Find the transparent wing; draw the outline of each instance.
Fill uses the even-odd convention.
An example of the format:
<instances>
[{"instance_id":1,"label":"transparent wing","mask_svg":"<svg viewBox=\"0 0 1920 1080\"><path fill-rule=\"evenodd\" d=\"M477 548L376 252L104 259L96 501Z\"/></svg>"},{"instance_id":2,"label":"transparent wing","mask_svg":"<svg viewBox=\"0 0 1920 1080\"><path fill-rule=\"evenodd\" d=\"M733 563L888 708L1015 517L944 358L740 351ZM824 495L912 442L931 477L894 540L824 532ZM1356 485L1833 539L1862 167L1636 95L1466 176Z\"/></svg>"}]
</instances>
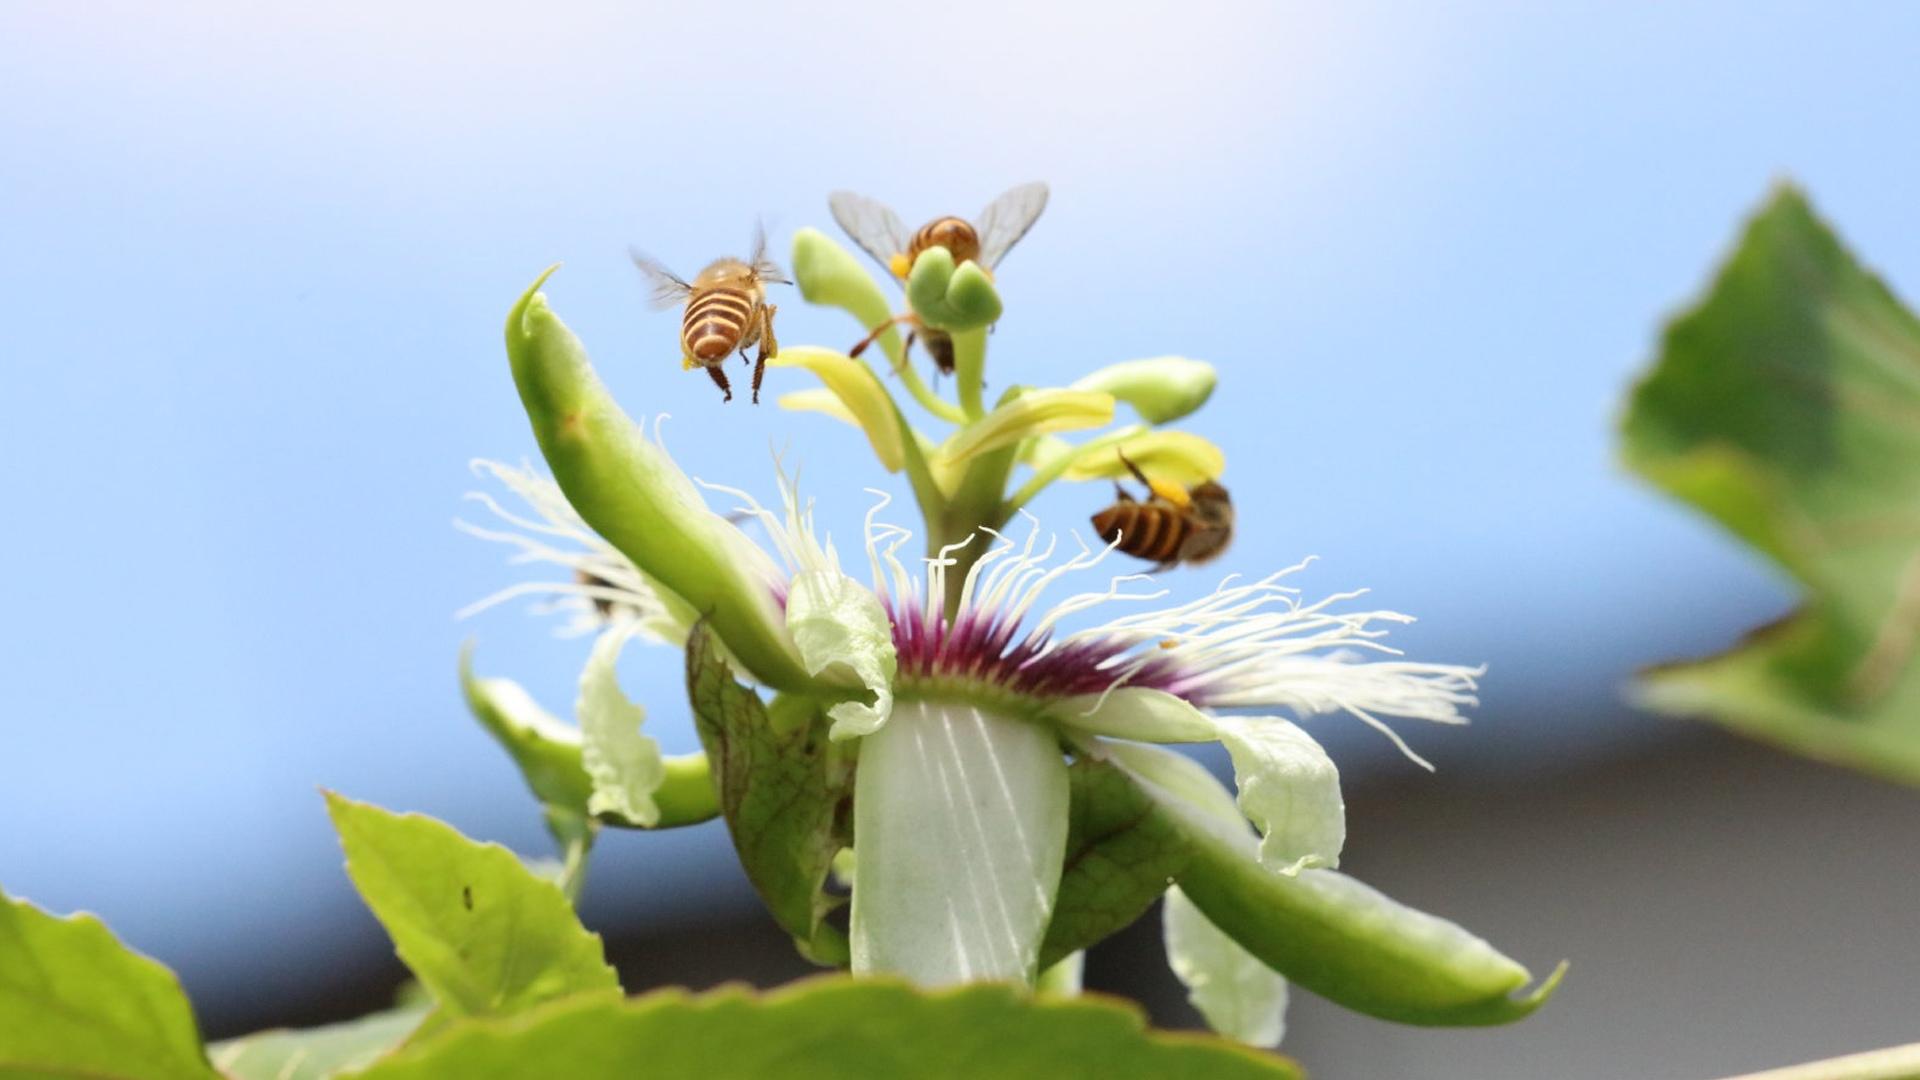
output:
<instances>
[{"instance_id":1,"label":"transparent wing","mask_svg":"<svg viewBox=\"0 0 1920 1080\"><path fill-rule=\"evenodd\" d=\"M843 230L891 276L893 257L907 251L910 239L903 222L893 210L877 200L847 191L835 191L828 197L832 214Z\"/></svg>"},{"instance_id":2,"label":"transparent wing","mask_svg":"<svg viewBox=\"0 0 1920 1080\"><path fill-rule=\"evenodd\" d=\"M981 239L980 263L989 270L995 268L1005 255L1030 229L1046 206L1050 192L1044 183L1034 182L1013 188L994 200L981 214L976 223Z\"/></svg>"},{"instance_id":3,"label":"transparent wing","mask_svg":"<svg viewBox=\"0 0 1920 1080\"><path fill-rule=\"evenodd\" d=\"M630 248L630 255L636 265L647 278L652 289L649 299L650 306L657 310L669 308L681 303L691 292L691 285L676 275L657 260L636 249Z\"/></svg>"},{"instance_id":4,"label":"transparent wing","mask_svg":"<svg viewBox=\"0 0 1920 1080\"><path fill-rule=\"evenodd\" d=\"M755 229L751 251L750 263L757 277L764 283L793 284L778 264L768 256L768 242L764 222L756 221Z\"/></svg>"}]
</instances>

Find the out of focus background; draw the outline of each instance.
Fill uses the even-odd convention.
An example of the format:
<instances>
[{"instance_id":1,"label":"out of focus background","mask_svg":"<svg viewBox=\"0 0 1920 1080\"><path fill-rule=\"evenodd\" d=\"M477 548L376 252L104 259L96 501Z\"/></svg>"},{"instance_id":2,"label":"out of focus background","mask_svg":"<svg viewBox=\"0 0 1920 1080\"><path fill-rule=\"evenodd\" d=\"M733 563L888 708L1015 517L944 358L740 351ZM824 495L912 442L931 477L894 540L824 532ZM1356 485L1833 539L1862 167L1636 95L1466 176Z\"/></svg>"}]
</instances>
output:
<instances>
[{"instance_id":1,"label":"out of focus background","mask_svg":"<svg viewBox=\"0 0 1920 1080\"><path fill-rule=\"evenodd\" d=\"M535 455L499 344L506 307L545 265L566 263L547 289L630 412L668 414L667 443L696 476L769 493L774 450L801 464L829 526L850 537L881 475L851 428L719 397L703 376L678 371L675 315L648 312L629 243L685 270L743 248L761 215L782 253L794 227L828 226L825 193L846 186L889 200L910 220L973 211L1016 181L1049 180L1054 202L998 276L1010 308L993 341L989 381L1060 383L1109 360L1180 352L1218 364L1224 389L1192 424L1223 444L1243 531L1222 566L1172 575L1176 594L1318 554L1309 591L1370 587L1378 603L1422 617L1395 639L1420 658L1491 665L1472 728L1405 730L1440 771L1428 776L1350 720L1314 721L1349 777L1350 869L1409 902L1461 920L1537 970L1575 961L1558 999L1515 1028L1439 1032L1385 1025L1297 994L1287 1046L1321 1077L1700 1077L1912 1039L1920 977L1915 794L1627 708L1621 692L1637 665L1715 650L1792 603L1783 581L1695 516L1634 483L1612 462L1612 419L1664 316L1692 296L1770 182L1790 175L1896 288L1920 288L1912 61L1920 16L1894 5L1458 5L1445 17L1408 5L968 5L913 13L897 5L24 3L0 4L0 403L0 682L0 887L58 911L86 908L181 973L210 1035L342 1017L382 1003L402 972L345 878L317 788L429 813L532 854L547 850L535 807L508 761L467 718L454 687L459 644L564 714L586 646L509 607L457 624L452 612L518 577L499 550L454 532L470 458ZM633 985L782 979L806 970L747 890L719 824L673 834L605 836L584 901ZM1090 981L1144 1000L1161 1023L1192 1024L1149 921L1093 955ZM671 751L695 745L668 650L632 650L623 674ZM781 339L850 346L859 327L781 297ZM1035 508L1049 529L1079 528L1109 493L1098 485L1056 488ZM803 378L773 370L768 400Z\"/></svg>"}]
</instances>

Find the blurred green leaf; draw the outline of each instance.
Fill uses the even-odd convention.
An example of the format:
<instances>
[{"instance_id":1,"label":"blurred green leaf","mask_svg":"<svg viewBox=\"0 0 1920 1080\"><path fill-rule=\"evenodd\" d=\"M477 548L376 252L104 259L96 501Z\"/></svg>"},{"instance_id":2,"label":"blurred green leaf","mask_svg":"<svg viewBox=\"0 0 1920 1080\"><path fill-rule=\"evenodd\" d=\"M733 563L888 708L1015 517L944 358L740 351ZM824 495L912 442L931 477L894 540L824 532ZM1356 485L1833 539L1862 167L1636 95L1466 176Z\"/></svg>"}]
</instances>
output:
<instances>
[{"instance_id":1,"label":"blurred green leaf","mask_svg":"<svg viewBox=\"0 0 1920 1080\"><path fill-rule=\"evenodd\" d=\"M1098 762L1078 760L1069 769L1070 791L1069 829L1062 876L1051 921L1042 946L1040 963L1044 969L1132 924L1162 895L1189 857L1181 830L1155 808L1140 787L1125 782L1116 769Z\"/></svg>"},{"instance_id":2,"label":"blurred green leaf","mask_svg":"<svg viewBox=\"0 0 1920 1080\"><path fill-rule=\"evenodd\" d=\"M205 1080L215 1075L203 1052L191 1008L175 976L158 962L127 949L97 918L83 913L59 918L0 893L0 1077L36 1078L83 1077L92 1080Z\"/></svg>"},{"instance_id":3,"label":"blurred green leaf","mask_svg":"<svg viewBox=\"0 0 1920 1080\"><path fill-rule=\"evenodd\" d=\"M322 1080L341 1070L365 1067L399 1044L418 1027L431 1009L431 1002L416 1002L341 1023L306 1029L279 1029L264 1031L212 1046L211 1057L222 1072L236 1080Z\"/></svg>"},{"instance_id":4,"label":"blurred green leaf","mask_svg":"<svg viewBox=\"0 0 1920 1080\"><path fill-rule=\"evenodd\" d=\"M536 1075L591 1080L634 1077L779 1077L786 1080L894 1078L1044 1077L1050 1080L1226 1080L1300 1077L1291 1061L1205 1036L1148 1032L1138 1008L1110 999L1038 999L1006 985L978 984L941 992L919 992L896 982L825 976L762 995L734 986L695 996L673 989L622 1002L568 1002L511 1022L467 1022L411 1047L358 1075L364 1080L419 1080L456 1076L465 1080L502 1080Z\"/></svg>"},{"instance_id":5,"label":"blurred green leaf","mask_svg":"<svg viewBox=\"0 0 1920 1080\"><path fill-rule=\"evenodd\" d=\"M509 1014L555 998L581 993L619 994L617 975L604 959L600 938L581 926L560 888L530 872L516 855L499 845L472 842L446 824L418 814L396 814L328 792L328 806L347 856L347 869L361 895L396 943L396 952L449 1015Z\"/></svg>"},{"instance_id":6,"label":"blurred green leaf","mask_svg":"<svg viewBox=\"0 0 1920 1080\"><path fill-rule=\"evenodd\" d=\"M1820 758L1920 784L1920 667L1913 660L1920 633L1920 324L1879 279L1856 262L1797 189L1782 186L1753 219L1702 300L1668 325L1658 362L1633 391L1622 429L1624 461L1657 486L1700 509L1779 565L1806 588L1802 609L1717 657L1652 670L1640 683L1643 700L1664 711L1706 714L1729 727Z\"/></svg>"},{"instance_id":7,"label":"blurred green leaf","mask_svg":"<svg viewBox=\"0 0 1920 1080\"><path fill-rule=\"evenodd\" d=\"M824 889L835 855L851 842L852 747L829 741L827 723L810 701L794 698L776 699L776 714L771 716L754 691L735 682L730 669L716 652L717 641L703 622L689 636L686 664L689 696L699 735L716 772L722 812L747 875L777 921L811 960L828 965L845 964L849 958L846 934L825 919L846 901Z\"/></svg>"}]
</instances>

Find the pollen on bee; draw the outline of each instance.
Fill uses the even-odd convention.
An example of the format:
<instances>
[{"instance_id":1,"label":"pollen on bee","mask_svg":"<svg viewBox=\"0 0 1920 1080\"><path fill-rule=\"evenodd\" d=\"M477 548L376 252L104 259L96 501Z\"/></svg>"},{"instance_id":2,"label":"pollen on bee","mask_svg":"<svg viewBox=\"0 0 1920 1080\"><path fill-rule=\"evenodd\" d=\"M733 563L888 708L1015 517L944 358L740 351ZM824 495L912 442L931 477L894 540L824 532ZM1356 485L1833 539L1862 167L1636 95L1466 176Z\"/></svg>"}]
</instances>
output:
<instances>
[{"instance_id":1,"label":"pollen on bee","mask_svg":"<svg viewBox=\"0 0 1920 1080\"><path fill-rule=\"evenodd\" d=\"M1191 503L1191 497L1188 491L1184 486L1157 479L1149 480L1149 486L1153 494L1178 507L1188 507Z\"/></svg>"},{"instance_id":2,"label":"pollen on bee","mask_svg":"<svg viewBox=\"0 0 1920 1080\"><path fill-rule=\"evenodd\" d=\"M694 369L697 365L695 360L691 356L683 355L682 371Z\"/></svg>"},{"instance_id":3,"label":"pollen on bee","mask_svg":"<svg viewBox=\"0 0 1920 1080\"><path fill-rule=\"evenodd\" d=\"M902 280L907 279L912 268L912 260L906 253L902 252L893 255L889 260L889 268L896 277Z\"/></svg>"}]
</instances>

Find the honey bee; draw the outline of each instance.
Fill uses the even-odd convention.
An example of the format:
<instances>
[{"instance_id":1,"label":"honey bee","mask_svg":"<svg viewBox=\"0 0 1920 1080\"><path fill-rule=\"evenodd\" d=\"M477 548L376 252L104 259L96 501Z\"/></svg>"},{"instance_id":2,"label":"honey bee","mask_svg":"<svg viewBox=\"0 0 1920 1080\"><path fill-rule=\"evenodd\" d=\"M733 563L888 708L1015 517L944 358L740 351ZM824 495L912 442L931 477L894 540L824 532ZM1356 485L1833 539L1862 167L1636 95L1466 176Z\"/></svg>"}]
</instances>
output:
<instances>
[{"instance_id":1,"label":"honey bee","mask_svg":"<svg viewBox=\"0 0 1920 1080\"><path fill-rule=\"evenodd\" d=\"M792 284L768 255L764 229L756 228L750 260L721 258L708 265L689 283L652 258L636 250L630 252L634 261L654 286L650 302L657 311L685 302L680 339L684 369L702 366L724 394L723 401L731 401L731 388L722 368L725 360L735 352L753 365L752 400L756 405L768 357L779 352L772 322L777 306L766 303L765 286L770 283ZM747 349L758 343L757 359L748 361Z\"/></svg>"},{"instance_id":2,"label":"honey bee","mask_svg":"<svg viewBox=\"0 0 1920 1080\"><path fill-rule=\"evenodd\" d=\"M1158 563L1155 570L1165 570L1181 564L1202 564L1222 554L1232 538L1234 511L1226 488L1209 480L1191 488L1151 480L1122 453L1121 460L1148 492L1146 501L1138 501L1116 482L1117 501L1092 516L1091 523L1101 538L1127 554Z\"/></svg>"},{"instance_id":3,"label":"honey bee","mask_svg":"<svg viewBox=\"0 0 1920 1080\"><path fill-rule=\"evenodd\" d=\"M920 254L933 247L947 248L956 265L972 260L990 274L1013 246L1029 231L1046 205L1049 193L1046 184L1037 182L1014 187L991 202L973 223L953 215L935 219L909 235L901 219L892 209L874 199L842 190L829 196L831 212L846 233L892 276L904 282ZM882 324L848 353L857 358L879 335L898 322L911 326L906 345L909 350L918 336L942 373L953 373L955 360L952 339L948 334L920 323L916 317L907 313Z\"/></svg>"}]
</instances>

